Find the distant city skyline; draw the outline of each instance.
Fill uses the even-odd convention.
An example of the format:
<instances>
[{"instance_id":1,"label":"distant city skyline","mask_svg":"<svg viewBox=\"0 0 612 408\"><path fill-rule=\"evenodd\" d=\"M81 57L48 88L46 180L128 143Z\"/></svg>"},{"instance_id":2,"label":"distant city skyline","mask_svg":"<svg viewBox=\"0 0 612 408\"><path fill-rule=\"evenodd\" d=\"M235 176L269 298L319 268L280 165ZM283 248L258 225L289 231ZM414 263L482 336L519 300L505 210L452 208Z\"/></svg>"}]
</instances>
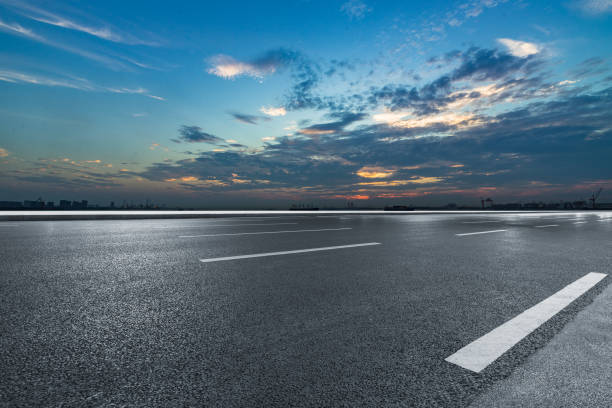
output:
<instances>
[{"instance_id":1,"label":"distant city skyline","mask_svg":"<svg viewBox=\"0 0 612 408\"><path fill-rule=\"evenodd\" d=\"M412 2L374 0L162 3L109 1L96 3L0 0L0 201L85 199L98 204L151 201L173 207L216 208L285 208L298 202L339 207L350 201L362 207L391 205L440 206L450 203L479 206L482 196L499 202L580 201L603 187L601 201L612 202L612 2L608 0L528 1L482 0Z\"/></svg>"}]
</instances>

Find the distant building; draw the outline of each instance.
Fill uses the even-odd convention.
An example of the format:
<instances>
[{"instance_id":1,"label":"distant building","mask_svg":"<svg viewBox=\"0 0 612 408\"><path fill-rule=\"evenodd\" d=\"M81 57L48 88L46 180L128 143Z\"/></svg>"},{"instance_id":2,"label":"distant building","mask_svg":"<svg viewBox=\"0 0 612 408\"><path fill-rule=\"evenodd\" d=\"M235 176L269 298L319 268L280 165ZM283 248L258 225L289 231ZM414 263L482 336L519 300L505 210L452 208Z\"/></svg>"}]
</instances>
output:
<instances>
[{"instance_id":1,"label":"distant building","mask_svg":"<svg viewBox=\"0 0 612 408\"><path fill-rule=\"evenodd\" d=\"M492 209L497 210L520 210L523 206L519 203L507 203L503 204L495 204L491 206Z\"/></svg>"},{"instance_id":2,"label":"distant building","mask_svg":"<svg viewBox=\"0 0 612 408\"><path fill-rule=\"evenodd\" d=\"M72 207L71 202L67 200L60 200L59 208L62 210L70 210Z\"/></svg>"},{"instance_id":3,"label":"distant building","mask_svg":"<svg viewBox=\"0 0 612 408\"><path fill-rule=\"evenodd\" d=\"M0 201L0 209L5 210L10 210L21 209L23 208L23 204L21 202L15 201Z\"/></svg>"},{"instance_id":4,"label":"distant building","mask_svg":"<svg viewBox=\"0 0 612 408\"><path fill-rule=\"evenodd\" d=\"M23 203L23 207L27 209L37 210L41 210L44 209L44 202L40 199L33 201L29 200L25 200Z\"/></svg>"}]
</instances>

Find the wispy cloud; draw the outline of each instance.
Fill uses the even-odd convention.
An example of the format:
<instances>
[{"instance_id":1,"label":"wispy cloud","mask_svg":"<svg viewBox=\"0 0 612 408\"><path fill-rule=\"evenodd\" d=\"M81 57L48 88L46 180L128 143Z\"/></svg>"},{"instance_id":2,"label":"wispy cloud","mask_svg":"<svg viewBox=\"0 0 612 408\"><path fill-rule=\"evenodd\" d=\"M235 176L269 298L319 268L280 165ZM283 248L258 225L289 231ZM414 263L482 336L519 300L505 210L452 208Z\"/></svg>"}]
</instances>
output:
<instances>
[{"instance_id":1,"label":"wispy cloud","mask_svg":"<svg viewBox=\"0 0 612 408\"><path fill-rule=\"evenodd\" d=\"M101 39L113 42L134 45L141 45L156 46L160 44L156 41L143 40L131 34L120 32L118 29L112 28L107 24L98 26L78 22L73 19L43 9L35 6L24 1L4 0L0 0L0 4L6 5L25 17L38 22L67 29L82 32Z\"/></svg>"},{"instance_id":2,"label":"wispy cloud","mask_svg":"<svg viewBox=\"0 0 612 408\"><path fill-rule=\"evenodd\" d=\"M93 91L97 90L97 87L88 81L84 80L76 80L58 79L12 71L0 70L0 80L2 81L14 83L23 83L47 86L53 86L69 88L87 91Z\"/></svg>"},{"instance_id":3,"label":"wispy cloud","mask_svg":"<svg viewBox=\"0 0 612 408\"><path fill-rule=\"evenodd\" d=\"M602 15L612 13L612 0L576 0L572 5L576 7L586 14L595 16L598 15Z\"/></svg>"},{"instance_id":4,"label":"wispy cloud","mask_svg":"<svg viewBox=\"0 0 612 408\"><path fill-rule=\"evenodd\" d=\"M10 34L22 37L74 54L100 63L114 70L125 70L129 68L125 63L101 54L96 53L78 48L54 41L36 33L32 30L24 27L16 23L7 23L1 20L0 21L0 30Z\"/></svg>"},{"instance_id":5,"label":"wispy cloud","mask_svg":"<svg viewBox=\"0 0 612 408\"><path fill-rule=\"evenodd\" d=\"M43 38L33 33L32 30L23 27L17 23L7 23L1 20L0 21L0 30L11 33L20 35L39 40L43 40Z\"/></svg>"},{"instance_id":6,"label":"wispy cloud","mask_svg":"<svg viewBox=\"0 0 612 408\"><path fill-rule=\"evenodd\" d=\"M343 3L340 10L345 14L351 19L358 20L364 18L366 14L372 10L364 1L360 0L349 0Z\"/></svg>"},{"instance_id":7,"label":"wispy cloud","mask_svg":"<svg viewBox=\"0 0 612 408\"><path fill-rule=\"evenodd\" d=\"M501 38L497 40L497 41L508 49L509 53L514 56L522 58L537 54L541 51L541 47L534 43L527 42L514 40L506 38Z\"/></svg>"},{"instance_id":8,"label":"wispy cloud","mask_svg":"<svg viewBox=\"0 0 612 408\"><path fill-rule=\"evenodd\" d=\"M144 88L120 88L100 86L82 78L77 79L53 78L26 73L6 70L0 70L0 81L15 83L38 85L54 87L61 87L75 89L83 91L102 92L107 92L121 94L133 94L142 95L154 99L164 101L164 98L151 94Z\"/></svg>"},{"instance_id":9,"label":"wispy cloud","mask_svg":"<svg viewBox=\"0 0 612 408\"><path fill-rule=\"evenodd\" d=\"M137 94L145 96L149 98L161 101L165 101L165 98L158 96L150 94L148 90L144 88L133 88L135 89L127 88L106 88L108 92L123 94Z\"/></svg>"}]
</instances>

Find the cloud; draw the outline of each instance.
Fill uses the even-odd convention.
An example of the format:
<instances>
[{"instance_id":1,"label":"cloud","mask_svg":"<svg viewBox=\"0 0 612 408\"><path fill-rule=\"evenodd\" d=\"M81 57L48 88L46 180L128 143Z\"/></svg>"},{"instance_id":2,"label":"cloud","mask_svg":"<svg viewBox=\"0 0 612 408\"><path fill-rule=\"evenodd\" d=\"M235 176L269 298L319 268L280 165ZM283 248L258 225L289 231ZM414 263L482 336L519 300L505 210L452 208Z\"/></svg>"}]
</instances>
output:
<instances>
[{"instance_id":1,"label":"cloud","mask_svg":"<svg viewBox=\"0 0 612 408\"><path fill-rule=\"evenodd\" d=\"M5 149L4 148L0 148L0 157L7 157L9 156L9 152Z\"/></svg>"},{"instance_id":2,"label":"cloud","mask_svg":"<svg viewBox=\"0 0 612 408\"><path fill-rule=\"evenodd\" d=\"M612 13L612 0L577 0L572 5L576 7L586 14L593 16L602 15Z\"/></svg>"},{"instance_id":3,"label":"cloud","mask_svg":"<svg viewBox=\"0 0 612 408\"><path fill-rule=\"evenodd\" d=\"M340 9L343 13L347 15L350 19L359 20L365 17L366 14L372 11L372 10L366 3L361 0L349 0L342 4Z\"/></svg>"},{"instance_id":4,"label":"cloud","mask_svg":"<svg viewBox=\"0 0 612 408\"><path fill-rule=\"evenodd\" d=\"M577 77L589 77L599 75L608 72L608 67L606 67L604 58L598 57L592 57L583 61L579 64L573 69L571 71L572 74Z\"/></svg>"},{"instance_id":5,"label":"cloud","mask_svg":"<svg viewBox=\"0 0 612 408\"><path fill-rule=\"evenodd\" d=\"M43 40L43 38L35 34L32 30L24 28L20 24L16 23L10 24L12 23L7 23L1 20L0 21L0 30L7 32L16 34L28 37L37 40Z\"/></svg>"},{"instance_id":6,"label":"cloud","mask_svg":"<svg viewBox=\"0 0 612 408\"><path fill-rule=\"evenodd\" d=\"M13 71L0 70L0 81L15 83L69 88L83 91L98 92L106 92L120 94L133 94L142 95L154 99L164 101L164 98L150 94L148 90L144 88L123 88L107 87L95 84L86 79L80 78L54 78ZM140 114L134 114L134 116Z\"/></svg>"},{"instance_id":7,"label":"cloud","mask_svg":"<svg viewBox=\"0 0 612 408\"><path fill-rule=\"evenodd\" d=\"M356 174L361 177L366 178L386 178L390 177L394 175L396 171L395 169L386 169L382 167L378 166L365 166L357 170Z\"/></svg>"},{"instance_id":8,"label":"cloud","mask_svg":"<svg viewBox=\"0 0 612 408\"><path fill-rule=\"evenodd\" d=\"M266 197L306 197L331 198L335 196L366 195L374 199L437 197L442 200L452 197L479 197L483 191L494 191L497 197L525 192L524 186L533 180L533 174L540 174L543 182L563 185L568 189L611 171L609 158L612 153L612 88L599 91L589 91L583 94L566 93L484 117L482 126L452 130L452 137L430 137L431 127L415 128L390 127L384 124L364 125L348 130L344 128L341 134L322 135L318 138L277 137L274 144L266 144L256 152L204 152L191 159L152 165L138 175L152 181L183 177L214 178L226 184L184 187L219 191L246 191ZM238 169L242 180L266 180L270 182L264 191L255 183L232 183L233 175ZM540 190L530 190L529 194L541 194ZM560 168L554 164L560 162L568 164Z\"/></svg>"},{"instance_id":9,"label":"cloud","mask_svg":"<svg viewBox=\"0 0 612 408\"><path fill-rule=\"evenodd\" d=\"M261 112L269 116L274 116L272 117L281 116L285 116L286 114L286 109L283 107L278 107L278 108L270 106L271 107L263 107L263 105L260 109Z\"/></svg>"},{"instance_id":10,"label":"cloud","mask_svg":"<svg viewBox=\"0 0 612 408\"><path fill-rule=\"evenodd\" d=\"M468 103L481 97L490 96L495 93L503 93L504 87L520 89L532 85L531 80L524 78L536 69L541 62L535 55L522 58L494 49L484 49L473 47L464 52L454 53L452 58L458 61L460 65L419 88L402 84L391 84L376 88L372 87L364 97L370 108L376 108L382 103L391 112L407 110L419 116L435 114L458 103ZM455 90L457 85L463 85L467 82L485 82L487 81L505 81L498 85L489 84L474 88L472 92ZM515 79L519 75L522 79Z\"/></svg>"},{"instance_id":11,"label":"cloud","mask_svg":"<svg viewBox=\"0 0 612 408\"><path fill-rule=\"evenodd\" d=\"M122 33L117 30L106 25L102 27L97 27L82 23L77 22L67 17L61 16L30 4L25 1L0 0L0 4L3 4L15 10L23 16L37 22L76 31L82 32L101 39L113 42L131 45L143 45L154 46L159 45L159 42L143 40L127 33ZM79 9L81 16L83 13Z\"/></svg>"},{"instance_id":12,"label":"cloud","mask_svg":"<svg viewBox=\"0 0 612 408\"><path fill-rule=\"evenodd\" d=\"M212 66L206 71L210 74L218 76L225 79L233 79L242 76L249 76L258 79L262 79L266 76L274 73L295 61L298 56L296 52L284 49L278 49L269 51L262 55L250 61L240 61L230 56L221 54L209 58L208 63Z\"/></svg>"},{"instance_id":13,"label":"cloud","mask_svg":"<svg viewBox=\"0 0 612 408\"><path fill-rule=\"evenodd\" d=\"M412 114L405 112L392 112L379 114L373 116L374 120L378 122L386 123L393 127L410 128L423 128L430 127L434 125L442 125L460 128L474 126L482 123L473 113L459 113L451 112L439 113L418 117L408 117Z\"/></svg>"},{"instance_id":14,"label":"cloud","mask_svg":"<svg viewBox=\"0 0 612 408\"><path fill-rule=\"evenodd\" d=\"M88 59L101 63L109 68L116 70L126 70L128 67L122 62L112 58L99 54L67 45L51 40L40 35L29 29L25 28L18 24L6 23L0 20L0 30L38 42L82 57Z\"/></svg>"},{"instance_id":15,"label":"cloud","mask_svg":"<svg viewBox=\"0 0 612 408\"><path fill-rule=\"evenodd\" d=\"M528 42L514 40L506 38L501 38L497 40L497 41L508 49L511 55L521 58L524 58L541 52L541 48L537 44Z\"/></svg>"},{"instance_id":16,"label":"cloud","mask_svg":"<svg viewBox=\"0 0 612 408\"><path fill-rule=\"evenodd\" d=\"M362 186L383 187L393 187L404 186L412 184L434 184L445 180L443 177L426 177L414 176L410 179L400 180L378 181L362 182L356 184Z\"/></svg>"},{"instance_id":17,"label":"cloud","mask_svg":"<svg viewBox=\"0 0 612 408\"><path fill-rule=\"evenodd\" d=\"M165 101L165 98L158 96L150 94L149 91L143 88L136 88L132 89L128 88L106 88L106 90L113 93L126 94L136 94L143 95L149 98L161 101Z\"/></svg>"},{"instance_id":18,"label":"cloud","mask_svg":"<svg viewBox=\"0 0 612 408\"><path fill-rule=\"evenodd\" d=\"M267 121L271 119L267 117L246 114L234 112L229 114L237 120L238 121L247 124L251 124L256 125L260 121Z\"/></svg>"},{"instance_id":19,"label":"cloud","mask_svg":"<svg viewBox=\"0 0 612 408\"><path fill-rule=\"evenodd\" d=\"M331 122L312 125L299 130L298 132L304 135L320 135L331 134L343 131L345 127L366 117L365 113L339 112L335 112L327 116L338 120Z\"/></svg>"},{"instance_id":20,"label":"cloud","mask_svg":"<svg viewBox=\"0 0 612 408\"><path fill-rule=\"evenodd\" d=\"M196 126L189 126L183 125L179 130L179 139L186 142L191 143L199 143L218 144L223 143L224 140L214 135L204 132L200 127Z\"/></svg>"}]
</instances>

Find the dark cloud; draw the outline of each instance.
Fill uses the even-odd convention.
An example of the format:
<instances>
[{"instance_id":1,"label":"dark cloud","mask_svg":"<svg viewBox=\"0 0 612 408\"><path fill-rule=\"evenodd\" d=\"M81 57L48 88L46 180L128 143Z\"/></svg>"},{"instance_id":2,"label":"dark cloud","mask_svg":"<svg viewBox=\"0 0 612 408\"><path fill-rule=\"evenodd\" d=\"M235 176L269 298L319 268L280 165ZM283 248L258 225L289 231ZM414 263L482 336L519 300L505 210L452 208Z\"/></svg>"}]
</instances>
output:
<instances>
[{"instance_id":1,"label":"dark cloud","mask_svg":"<svg viewBox=\"0 0 612 408\"><path fill-rule=\"evenodd\" d=\"M450 103L460 98L466 98L464 94L458 93L451 95L455 83L466 80L481 81L489 81L494 80L511 81L514 74L521 73L533 73L541 63L535 56L520 58L496 49L482 49L473 47L462 53L454 51L440 58L445 59L457 59L461 62L458 67L419 88L405 85L388 85L378 88L372 88L367 98L370 107L375 107L382 103L391 110L413 109L416 114L422 115L434 113ZM471 95L473 99L479 95Z\"/></svg>"},{"instance_id":2,"label":"dark cloud","mask_svg":"<svg viewBox=\"0 0 612 408\"><path fill-rule=\"evenodd\" d=\"M302 58L294 67L291 77L293 84L286 98L285 107L289 110L311 109L314 108L319 109L324 104L321 98L313 94L313 90L319 83L321 79L321 70L318 65L304 58Z\"/></svg>"},{"instance_id":3,"label":"dark cloud","mask_svg":"<svg viewBox=\"0 0 612 408\"><path fill-rule=\"evenodd\" d=\"M300 54L297 52L289 49L279 48L280 49L271 50L256 58L250 61L250 64L261 71L273 71L290 65L300 58Z\"/></svg>"},{"instance_id":4,"label":"dark cloud","mask_svg":"<svg viewBox=\"0 0 612 408\"><path fill-rule=\"evenodd\" d=\"M218 144L224 142L224 140L214 135L204 132L200 127L196 126L191 126L183 125L179 130L179 139L185 142L194 143L199 143ZM174 143L178 141L177 139L173 139Z\"/></svg>"},{"instance_id":5,"label":"dark cloud","mask_svg":"<svg viewBox=\"0 0 612 408\"><path fill-rule=\"evenodd\" d=\"M318 134L333 133L343 131L345 127L360 120L364 119L367 115L363 113L343 112L333 112L327 116L331 119L336 119L336 121L312 125L304 128L299 131L299 132L306 135L312 134L314 135Z\"/></svg>"},{"instance_id":6,"label":"dark cloud","mask_svg":"<svg viewBox=\"0 0 612 408\"><path fill-rule=\"evenodd\" d=\"M236 152L206 152L193 159L155 164L139 175L152 181L190 176L209 177L231 184L233 172L248 180L265 180L280 191L284 188L305 189L316 188L317 193L351 191L359 188L382 193L392 191L405 192L425 187L409 182L416 177L440 177L441 181L426 186L430 192L465 191L483 186L512 187L523 188L534 180L568 187L592 180L609 179L612 172L612 131L608 129L612 120L612 88L601 91L578 95L566 94L552 101L532 103L521 108L491 117L483 117L483 125L467 128L448 126L404 129L378 125L363 126L347 131L344 127L364 117L361 113L342 112L332 113L327 117L336 121L309 126L315 130L333 130L334 134L322 134L316 138L283 137L256 153ZM355 172L364 166L378 166L394 170L393 180L404 180L405 185L398 187L356 184L371 181L357 176ZM262 185L254 183L232 185L230 189L258 189ZM450 130L454 136L442 137L432 135L436 130L446 135ZM450 167L454 163L460 163L464 167ZM206 189L226 189L214 186ZM342 135L335 134L340 128Z\"/></svg>"},{"instance_id":7,"label":"dark cloud","mask_svg":"<svg viewBox=\"0 0 612 408\"><path fill-rule=\"evenodd\" d=\"M238 121L247 124L251 124L256 125L260 121L268 121L271 119L270 118L263 116L246 114L235 112L230 112L230 115L236 119Z\"/></svg>"},{"instance_id":8,"label":"dark cloud","mask_svg":"<svg viewBox=\"0 0 612 408\"><path fill-rule=\"evenodd\" d=\"M496 49L484 49L472 47L460 56L461 64L450 75L453 81L468 79L472 79L480 81L489 80L496 80L517 72L526 67L535 64L538 58L534 55L525 58L517 57L505 52L502 52Z\"/></svg>"},{"instance_id":9,"label":"dark cloud","mask_svg":"<svg viewBox=\"0 0 612 408\"><path fill-rule=\"evenodd\" d=\"M609 71L609 68L605 64L605 60L600 57L593 57L587 59L582 62L575 68L570 72L573 76L577 78L581 78L603 74Z\"/></svg>"}]
</instances>

